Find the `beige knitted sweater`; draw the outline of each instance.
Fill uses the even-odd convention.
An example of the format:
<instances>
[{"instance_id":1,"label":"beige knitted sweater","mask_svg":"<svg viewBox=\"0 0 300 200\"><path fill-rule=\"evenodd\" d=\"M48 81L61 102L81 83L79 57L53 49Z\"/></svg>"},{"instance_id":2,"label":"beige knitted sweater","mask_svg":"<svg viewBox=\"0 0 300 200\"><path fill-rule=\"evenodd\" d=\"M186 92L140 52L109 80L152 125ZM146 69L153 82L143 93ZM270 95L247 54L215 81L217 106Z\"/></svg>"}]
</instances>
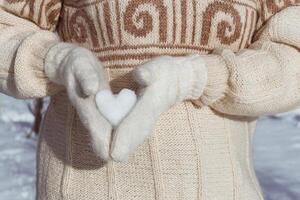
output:
<instances>
[{"instance_id":1,"label":"beige knitted sweater","mask_svg":"<svg viewBox=\"0 0 300 200\"><path fill-rule=\"evenodd\" d=\"M5 0L1 2L0 19L0 91L9 95L20 98L31 98L51 96L51 102L45 117L39 140L37 182L38 200L98 200L102 199L127 200L133 199L142 200L254 200L263 199L253 168L251 153L251 142L257 117L289 110L300 104L300 13L299 0L105 0L36 0ZM153 134L131 155L127 163L103 162L97 158L91 148L89 135L82 125L63 88L50 82L45 75L43 68L47 50L59 40L75 43L92 50L105 66L115 93L124 87L137 89L130 72L134 67L156 56L163 55L185 55L191 53L202 53L209 69L209 81L202 97L193 102L187 101L177 104L161 116Z\"/></svg>"}]
</instances>

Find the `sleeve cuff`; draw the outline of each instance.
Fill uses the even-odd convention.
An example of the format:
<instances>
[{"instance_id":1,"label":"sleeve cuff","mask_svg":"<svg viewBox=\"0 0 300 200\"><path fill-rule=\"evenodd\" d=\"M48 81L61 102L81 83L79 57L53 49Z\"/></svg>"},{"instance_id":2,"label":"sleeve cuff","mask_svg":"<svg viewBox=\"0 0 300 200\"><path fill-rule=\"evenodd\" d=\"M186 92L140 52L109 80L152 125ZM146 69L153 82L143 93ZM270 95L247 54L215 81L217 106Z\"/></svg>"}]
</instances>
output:
<instances>
[{"instance_id":1,"label":"sleeve cuff","mask_svg":"<svg viewBox=\"0 0 300 200\"><path fill-rule=\"evenodd\" d=\"M213 54L209 54L211 55L204 55L203 58L207 67L208 77L207 83L205 88L201 97L195 100L191 100L193 104L197 106L197 107L201 107L206 105L208 106L224 96L227 88L228 87L229 71L227 67L226 63L224 59L221 55Z\"/></svg>"},{"instance_id":2,"label":"sleeve cuff","mask_svg":"<svg viewBox=\"0 0 300 200\"><path fill-rule=\"evenodd\" d=\"M45 73L44 67L44 63L46 55L48 51L51 47L59 42L58 36L54 33L47 31L39 31L32 34L25 39L22 43L18 49L16 56L15 61L14 73L17 90L21 98L38 98L52 95L64 89L59 85L49 80Z\"/></svg>"}]
</instances>

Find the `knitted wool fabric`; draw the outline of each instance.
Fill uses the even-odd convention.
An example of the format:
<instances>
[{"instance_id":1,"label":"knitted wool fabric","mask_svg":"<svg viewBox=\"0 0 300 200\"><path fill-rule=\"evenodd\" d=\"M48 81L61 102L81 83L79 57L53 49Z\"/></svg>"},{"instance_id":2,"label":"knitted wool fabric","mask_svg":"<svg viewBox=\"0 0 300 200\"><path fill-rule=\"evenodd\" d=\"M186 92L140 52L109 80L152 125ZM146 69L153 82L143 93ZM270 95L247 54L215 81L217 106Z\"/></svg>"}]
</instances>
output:
<instances>
[{"instance_id":1,"label":"knitted wool fabric","mask_svg":"<svg viewBox=\"0 0 300 200\"><path fill-rule=\"evenodd\" d=\"M64 0L5 0L1 3L0 18L0 91L15 97L28 98L51 96L51 102L44 120L39 141L37 175L37 200L95 200L103 199L126 200L132 199L143 200L247 200L263 199L261 191L254 172L251 154L251 145L257 116L286 111L300 105L300 23L298 0L256 0L206 0ZM161 116L152 134L130 157L127 163L103 162L97 158L91 148L89 135L82 125L63 88L49 81L45 75L43 68L48 48L61 40L77 44L93 51L105 67L110 78L112 89L116 92L125 87L136 90L138 86L132 79L131 70L136 66L156 56L165 55L177 56L192 53L203 54L209 70L209 80L203 95L196 102L186 101L177 104Z\"/></svg>"}]
</instances>

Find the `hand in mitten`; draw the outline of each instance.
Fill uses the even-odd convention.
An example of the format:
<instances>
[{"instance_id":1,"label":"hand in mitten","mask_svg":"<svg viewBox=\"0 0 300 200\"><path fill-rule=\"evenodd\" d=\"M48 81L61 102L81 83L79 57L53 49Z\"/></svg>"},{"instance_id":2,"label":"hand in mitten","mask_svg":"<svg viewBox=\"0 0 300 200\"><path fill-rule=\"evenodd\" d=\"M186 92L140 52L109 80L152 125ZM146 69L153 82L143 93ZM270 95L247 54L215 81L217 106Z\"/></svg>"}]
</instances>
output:
<instances>
[{"instance_id":1,"label":"hand in mitten","mask_svg":"<svg viewBox=\"0 0 300 200\"><path fill-rule=\"evenodd\" d=\"M112 128L110 123L101 115L96 106L95 99L96 92L106 89L110 89L107 77L103 67L94 55L89 50L66 43L58 43L49 50L45 62L45 70L46 74L50 80L58 84L64 85L67 91L70 101L75 108L83 125L86 127L90 134L94 150L98 156L104 160L109 159L109 147Z\"/></svg>"},{"instance_id":2,"label":"hand in mitten","mask_svg":"<svg viewBox=\"0 0 300 200\"><path fill-rule=\"evenodd\" d=\"M192 99L196 99L200 97L203 91L207 81L207 69L201 57L197 55L192 55L184 57L176 57L164 56L156 58L136 68L133 73L135 79L143 88L141 93L135 106L132 110L116 129L111 146L111 156L114 161L122 161L127 160L130 153L135 150L154 129L156 123L162 113L166 111L175 104L184 100Z\"/></svg>"}]
</instances>

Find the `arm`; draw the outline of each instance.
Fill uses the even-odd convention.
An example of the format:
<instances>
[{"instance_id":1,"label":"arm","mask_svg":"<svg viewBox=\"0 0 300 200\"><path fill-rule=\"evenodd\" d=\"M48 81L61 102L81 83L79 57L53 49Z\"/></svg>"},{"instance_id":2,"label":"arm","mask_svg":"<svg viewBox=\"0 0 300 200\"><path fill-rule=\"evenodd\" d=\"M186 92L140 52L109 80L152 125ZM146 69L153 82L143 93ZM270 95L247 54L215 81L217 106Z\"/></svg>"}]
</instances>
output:
<instances>
[{"instance_id":1,"label":"arm","mask_svg":"<svg viewBox=\"0 0 300 200\"><path fill-rule=\"evenodd\" d=\"M51 46L59 42L59 37L53 32L55 31L61 8L61 4L60 0L30 1L3 0L0 4L0 92L19 98L31 98L42 97L53 94L62 89L62 87L54 83L49 81L44 72L44 65L46 54Z\"/></svg>"},{"instance_id":2,"label":"arm","mask_svg":"<svg viewBox=\"0 0 300 200\"><path fill-rule=\"evenodd\" d=\"M54 33L61 8L61 0L6 0L1 4L0 11L0 91L9 95L20 98L34 98L52 95L65 88L71 103L75 108L81 121L91 136L91 144L96 154L101 158L105 160L109 159L109 145L112 126L98 111L95 101L95 95L99 90L110 89L107 77L104 68L92 52L87 49L79 47L73 44L61 42L58 36Z\"/></svg>"},{"instance_id":3,"label":"arm","mask_svg":"<svg viewBox=\"0 0 300 200\"><path fill-rule=\"evenodd\" d=\"M208 68L208 83L200 99L193 101L196 105L207 105L220 112L233 115L256 116L267 115L287 111L292 109L300 105L300 10L300 6L296 6L286 8L270 18L260 32L257 41L253 43L250 47L235 54L231 51L227 50L211 55L203 56Z\"/></svg>"}]
</instances>

